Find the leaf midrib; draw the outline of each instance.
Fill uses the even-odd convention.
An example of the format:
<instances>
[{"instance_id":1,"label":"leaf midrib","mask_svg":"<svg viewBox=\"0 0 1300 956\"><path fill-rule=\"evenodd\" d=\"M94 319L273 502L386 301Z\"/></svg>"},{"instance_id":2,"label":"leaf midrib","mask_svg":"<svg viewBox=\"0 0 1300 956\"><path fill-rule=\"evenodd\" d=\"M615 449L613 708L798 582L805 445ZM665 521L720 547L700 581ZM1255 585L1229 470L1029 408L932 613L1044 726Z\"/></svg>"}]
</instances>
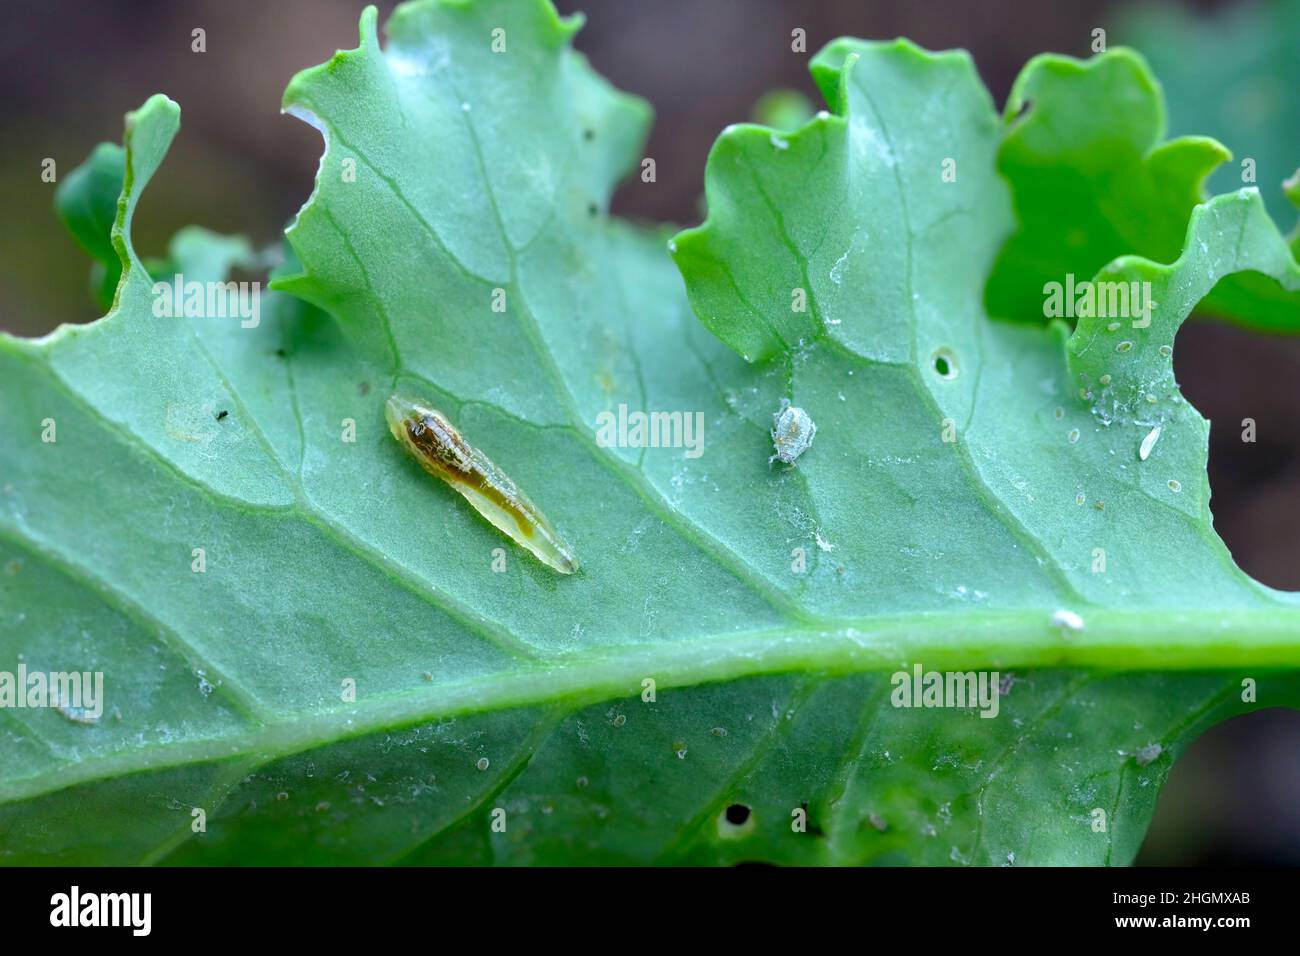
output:
<instances>
[{"instance_id":1,"label":"leaf midrib","mask_svg":"<svg viewBox=\"0 0 1300 956\"><path fill-rule=\"evenodd\" d=\"M660 690L778 673L813 672L828 677L853 673L909 670L913 661L931 670L1085 667L1114 671L1219 670L1231 659L1234 667L1300 668L1300 608L1123 611L1105 608L1085 609L1085 630L1065 633L1051 626L1050 613L1037 609L885 615L824 628L806 626L717 634L668 645L611 647L596 655L574 653L504 674L473 678L371 699L352 708L284 716L229 734L90 758L55 770L0 784L0 803L16 801L78 784L132 773L246 756L276 759L367 734L477 713L544 704L577 708L588 704L641 694L641 680L652 676ZM1254 632L1254 641L1233 637Z\"/></svg>"}]
</instances>

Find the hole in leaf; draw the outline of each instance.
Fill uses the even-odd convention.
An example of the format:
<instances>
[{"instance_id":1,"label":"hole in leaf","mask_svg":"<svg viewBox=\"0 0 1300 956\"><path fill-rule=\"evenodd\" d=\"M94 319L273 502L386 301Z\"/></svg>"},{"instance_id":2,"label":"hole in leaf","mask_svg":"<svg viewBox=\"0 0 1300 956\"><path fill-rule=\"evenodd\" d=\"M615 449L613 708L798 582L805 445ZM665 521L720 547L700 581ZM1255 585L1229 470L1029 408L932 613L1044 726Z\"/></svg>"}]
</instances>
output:
<instances>
[{"instance_id":1,"label":"hole in leaf","mask_svg":"<svg viewBox=\"0 0 1300 956\"><path fill-rule=\"evenodd\" d=\"M957 377L958 371L956 357L948 348L939 348L932 357L932 362L935 372L943 379L950 380Z\"/></svg>"},{"instance_id":2,"label":"hole in leaf","mask_svg":"<svg viewBox=\"0 0 1300 956\"><path fill-rule=\"evenodd\" d=\"M716 828L718 838L725 841L743 840L755 831L755 818L749 806L738 803L733 803L720 812L716 818Z\"/></svg>"},{"instance_id":3,"label":"hole in leaf","mask_svg":"<svg viewBox=\"0 0 1300 956\"><path fill-rule=\"evenodd\" d=\"M727 822L734 826L742 826L747 822L750 816L750 808L742 804L732 804L726 808L725 815Z\"/></svg>"}]
</instances>

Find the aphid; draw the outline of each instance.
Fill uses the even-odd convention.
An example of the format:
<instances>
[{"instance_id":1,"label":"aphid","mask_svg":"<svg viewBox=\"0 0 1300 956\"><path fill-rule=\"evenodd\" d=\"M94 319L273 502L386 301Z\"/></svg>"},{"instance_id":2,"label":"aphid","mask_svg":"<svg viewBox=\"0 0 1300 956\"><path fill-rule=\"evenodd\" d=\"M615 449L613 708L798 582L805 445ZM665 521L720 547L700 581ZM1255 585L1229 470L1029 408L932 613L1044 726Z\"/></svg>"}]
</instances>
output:
<instances>
[{"instance_id":1,"label":"aphid","mask_svg":"<svg viewBox=\"0 0 1300 956\"><path fill-rule=\"evenodd\" d=\"M1163 746L1159 743L1151 743L1139 748L1134 755L1137 766L1146 766L1158 759L1163 751Z\"/></svg>"},{"instance_id":2,"label":"aphid","mask_svg":"<svg viewBox=\"0 0 1300 956\"><path fill-rule=\"evenodd\" d=\"M385 413L392 434L429 473L443 480L458 492L490 523L558 572L569 575L578 569L578 563L571 549L545 517L509 477L484 454L469 444L444 415L424 402L402 396L393 396L386 402Z\"/></svg>"},{"instance_id":3,"label":"aphid","mask_svg":"<svg viewBox=\"0 0 1300 956\"><path fill-rule=\"evenodd\" d=\"M1052 614L1051 621L1052 625L1059 629L1063 637L1068 635L1068 632L1076 632L1083 631L1085 626L1083 619L1078 613L1064 609L1058 609Z\"/></svg>"},{"instance_id":4,"label":"aphid","mask_svg":"<svg viewBox=\"0 0 1300 956\"><path fill-rule=\"evenodd\" d=\"M769 465L774 461L779 460L785 464L791 464L810 447L817 431L816 425L803 409L790 405L788 400L782 399L781 407L773 416L773 427L771 432L775 453L769 460Z\"/></svg>"}]
</instances>

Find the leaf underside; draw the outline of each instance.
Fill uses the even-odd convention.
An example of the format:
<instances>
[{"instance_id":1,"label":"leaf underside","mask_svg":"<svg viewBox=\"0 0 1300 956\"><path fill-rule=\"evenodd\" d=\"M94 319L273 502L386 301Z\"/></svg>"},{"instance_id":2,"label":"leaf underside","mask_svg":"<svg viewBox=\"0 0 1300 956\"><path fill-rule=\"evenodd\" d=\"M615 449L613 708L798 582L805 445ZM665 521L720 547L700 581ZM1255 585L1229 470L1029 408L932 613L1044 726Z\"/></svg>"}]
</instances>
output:
<instances>
[{"instance_id":1,"label":"leaf underside","mask_svg":"<svg viewBox=\"0 0 1300 956\"><path fill-rule=\"evenodd\" d=\"M233 318L155 318L152 279L130 243L131 215L179 127L178 107L159 96L128 117L123 192L109 238L123 269L109 315L34 342L0 337L0 667L105 672L106 713L91 725L54 710L0 709L0 860L9 863L717 863L1126 864L1136 854L1171 762L1205 726L1256 706L1298 705L1300 600L1249 580L1212 530L1205 470L1208 424L1179 395L1170 355L1178 327L1196 305L1232 287L1241 321L1254 278L1270 328L1295 328L1300 268L1254 190L1188 203L1201 178L1146 177L1123 200L1167 212L1179 235L1104 236L1073 261L1039 241L1048 269L1152 284L1151 325L1042 322L1038 273L1006 274L1019 233L1053 224L1017 218L1037 189L1025 150L1072 164L1024 131L1071 127L1104 90L1119 105L1152 86L1132 54L1034 61L1018 85L1059 84L1024 117L999 119L967 56L894 43L834 42L812 64L830 109L795 131L730 127L709 156L707 222L675 237L608 217L611 189L640 159L649 109L607 85L569 45L577 26L543 2L412 3L395 12L381 50L372 8L362 15L360 46L294 78L284 108L320 129L326 145L314 192L286 234L291 250L253 328ZM510 543L405 455L384 426L383 403L394 391L424 396L509 474L573 545L583 570L562 578ZM913 667L998 670L1007 689L998 712L891 707L891 673ZM598 442L597 416L619 408L704 413L704 454ZM256 261L246 243L189 229L174 240L166 264L193 281L217 280ZM818 438L794 468L770 463L772 415L785 398L810 413ZM102 169L65 195L64 216L92 255L102 258ZM1091 186L1069 197L1087 223L1113 221ZM997 284L1035 314L985 313ZM1206 163L1214 144L1167 150ZM1258 702L1242 703L1242 679L1258 681ZM507 53L491 52L493 29L505 29ZM41 442L42 420L57 422L57 442Z\"/></svg>"}]
</instances>

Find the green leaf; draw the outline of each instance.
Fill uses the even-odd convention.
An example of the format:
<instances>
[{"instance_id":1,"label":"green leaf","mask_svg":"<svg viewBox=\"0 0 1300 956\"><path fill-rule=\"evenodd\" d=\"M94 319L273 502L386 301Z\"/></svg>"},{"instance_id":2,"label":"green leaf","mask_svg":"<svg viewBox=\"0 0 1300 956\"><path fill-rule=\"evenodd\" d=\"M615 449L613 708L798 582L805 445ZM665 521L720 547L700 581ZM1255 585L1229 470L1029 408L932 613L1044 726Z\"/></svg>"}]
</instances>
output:
<instances>
[{"instance_id":1,"label":"green leaf","mask_svg":"<svg viewBox=\"0 0 1300 956\"><path fill-rule=\"evenodd\" d=\"M963 627L1001 605L1083 607L1084 633L1063 635L1061 658L1077 660L1103 608L1153 614L1131 640L1114 640L1091 662L1105 666L1173 666L1173 649L1191 634L1159 636L1180 609L1201 608L1188 618L1237 630L1222 614L1229 606L1272 605L1201 661L1238 662L1257 639L1279 650L1296 645L1295 596L1269 592L1242 575L1211 528L1205 472L1207 424L1182 398L1172 377L1171 349L1178 325L1223 276L1250 269L1292 291L1300 288L1300 272L1254 192L1217 198L1194 215L1184 253L1172 267L1125 258L1097 278L1152 281L1156 307L1149 329L1086 319L1072 338L1060 323L1037 330L990 322L979 307L982 280L1014 224L1005 190L993 172L1001 131L966 55L924 53L911 45L837 41L814 61L813 73L835 111L786 138L757 127L736 127L717 141L707 171L710 217L704 226L676 237L676 256L700 319L736 351L773 369L787 396L818 422L817 443L798 469L817 494L823 520L872 558L871 607L888 606L891 598L918 608L934 592L980 599ZM1099 718L1087 732L1094 741L1123 731ZM792 310L792 291L806 291L807 311ZM956 182L941 179L945 160L955 160ZM1098 549L1105 554L1106 572L1093 574ZM956 442L942 442L943 422L952 424ZM991 660L1005 649L986 643Z\"/></svg>"},{"instance_id":2,"label":"green leaf","mask_svg":"<svg viewBox=\"0 0 1300 956\"><path fill-rule=\"evenodd\" d=\"M748 364L696 322L661 236L607 217L612 185L638 163L648 110L602 82L568 45L576 27L543 2L417 3L397 10L381 51L372 7L362 17L361 44L291 82L284 107L321 129L326 145L314 193L287 233L293 250L252 325L233 317L158 318L153 282L130 245L130 218L177 129L178 108L157 96L128 118L123 198L111 233L124 271L110 315L33 342L0 337L0 668L104 671L106 713L91 724L54 709L0 708L0 859L12 863L531 863L706 862L1125 863L1134 857L1170 762L1203 727L1243 709L1242 678L1258 681L1258 705L1295 704L1300 605L1241 575L1208 524L1204 421L1164 387L1154 411L1167 426L1147 461L1137 460L1143 425L1117 417L1106 427L1077 392L1100 365L1083 343L1105 330L1019 327L989 322L979 306L987 271L1014 221L993 161L1001 128L967 58L895 44L834 43L813 68L836 111L787 136L749 126L724 134L709 161L710 222L675 243L699 317ZM393 391L422 393L510 475L576 548L583 570L562 578L513 545L408 458L386 431L382 404ZM1249 268L1295 283L1254 197L1214 201L1192 225L1220 272ZM1123 260L1168 296L1111 380L1121 389L1167 371L1159 350L1206 279L1196 252L1173 267ZM996 669L1009 691L990 720L970 709L893 708L893 670ZM602 443L597 422L618 409L703 413L704 451ZM185 280L214 281L254 261L246 243L190 230L169 251ZM793 468L770 464L772 415L786 398L818 422L817 440ZM791 288L804 281L810 314L789 316ZM958 182L939 186L941 158L958 159ZM1108 571L1092 574L1095 547L1106 548ZM942 442L943 418L952 417L959 441ZM935 377L940 347L956 375Z\"/></svg>"},{"instance_id":3,"label":"green leaf","mask_svg":"<svg viewBox=\"0 0 1300 956\"><path fill-rule=\"evenodd\" d=\"M1204 200L1203 182L1231 153L1216 140L1192 135L1164 142L1165 116L1161 91L1139 55L1119 49L1085 62L1048 54L1033 59L1015 83L1006 107L1007 131L998 153L998 168L1010 185L1019 228L1000 252L987 287L988 311L998 317L1041 323L1045 283L1063 281L1067 273L1086 280L1117 256L1132 254L1167 263L1181 251L1190 212ZM1265 330L1294 330L1300 326L1300 295L1258 275L1231 275L1203 298L1201 310Z\"/></svg>"},{"instance_id":4,"label":"green leaf","mask_svg":"<svg viewBox=\"0 0 1300 956\"><path fill-rule=\"evenodd\" d=\"M111 242L111 228L117 214L117 203L123 187L124 154L121 146L105 143L96 148L86 162L71 173L58 187L55 194L55 207L60 220L80 245L95 261L95 274L92 279L98 305L109 310L121 275L120 259Z\"/></svg>"},{"instance_id":5,"label":"green leaf","mask_svg":"<svg viewBox=\"0 0 1300 956\"><path fill-rule=\"evenodd\" d=\"M752 118L754 122L781 130L794 130L808 122L813 116L814 106L801 92L789 89L778 89L765 94L756 101L752 110Z\"/></svg>"}]
</instances>

